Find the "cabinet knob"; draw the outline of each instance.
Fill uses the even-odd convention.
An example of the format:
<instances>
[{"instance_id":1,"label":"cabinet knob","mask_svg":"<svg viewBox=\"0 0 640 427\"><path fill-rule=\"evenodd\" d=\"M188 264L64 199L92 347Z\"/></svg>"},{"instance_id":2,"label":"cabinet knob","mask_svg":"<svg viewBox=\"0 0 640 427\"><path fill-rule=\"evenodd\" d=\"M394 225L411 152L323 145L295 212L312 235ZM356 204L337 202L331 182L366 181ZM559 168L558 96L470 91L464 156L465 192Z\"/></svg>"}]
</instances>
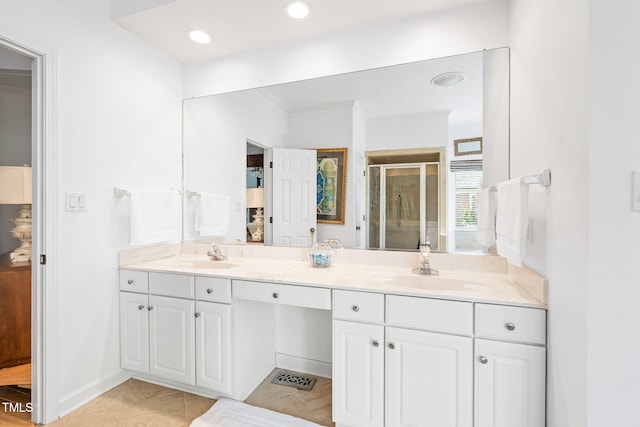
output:
<instances>
[{"instance_id":1,"label":"cabinet knob","mask_svg":"<svg viewBox=\"0 0 640 427\"><path fill-rule=\"evenodd\" d=\"M199 318L201 314L202 313L197 312L195 313L194 314L195 318Z\"/></svg>"},{"instance_id":2,"label":"cabinet knob","mask_svg":"<svg viewBox=\"0 0 640 427\"><path fill-rule=\"evenodd\" d=\"M213 289L211 288L209 288L205 291L209 294L213 293Z\"/></svg>"},{"instance_id":3,"label":"cabinet knob","mask_svg":"<svg viewBox=\"0 0 640 427\"><path fill-rule=\"evenodd\" d=\"M151 311L153 308L153 306L148 306L148 311Z\"/></svg>"},{"instance_id":4,"label":"cabinet knob","mask_svg":"<svg viewBox=\"0 0 640 427\"><path fill-rule=\"evenodd\" d=\"M139 310L143 310L145 306L143 305L139 305L138 308Z\"/></svg>"},{"instance_id":5,"label":"cabinet knob","mask_svg":"<svg viewBox=\"0 0 640 427\"><path fill-rule=\"evenodd\" d=\"M506 329L510 331L514 331L516 328L515 324L511 323L506 323L505 326Z\"/></svg>"},{"instance_id":6,"label":"cabinet knob","mask_svg":"<svg viewBox=\"0 0 640 427\"><path fill-rule=\"evenodd\" d=\"M130 285L132 285L134 282L134 280L132 279L130 279L126 282Z\"/></svg>"},{"instance_id":7,"label":"cabinet knob","mask_svg":"<svg viewBox=\"0 0 640 427\"><path fill-rule=\"evenodd\" d=\"M354 306L353 304L352 309L354 312L359 312L359 306L355 305Z\"/></svg>"},{"instance_id":8,"label":"cabinet knob","mask_svg":"<svg viewBox=\"0 0 640 427\"><path fill-rule=\"evenodd\" d=\"M488 363L488 359L484 356L480 356L479 359L480 363L482 364L486 364Z\"/></svg>"},{"instance_id":9,"label":"cabinet knob","mask_svg":"<svg viewBox=\"0 0 640 427\"><path fill-rule=\"evenodd\" d=\"M274 292L272 295L273 298L276 299L280 296L279 295L277 292Z\"/></svg>"},{"instance_id":10,"label":"cabinet knob","mask_svg":"<svg viewBox=\"0 0 640 427\"><path fill-rule=\"evenodd\" d=\"M395 345L393 343L389 343L388 346L388 348L392 350L395 349Z\"/></svg>"},{"instance_id":11,"label":"cabinet knob","mask_svg":"<svg viewBox=\"0 0 640 427\"><path fill-rule=\"evenodd\" d=\"M373 347L377 347L379 346L379 342L377 340L373 340L372 343Z\"/></svg>"}]
</instances>

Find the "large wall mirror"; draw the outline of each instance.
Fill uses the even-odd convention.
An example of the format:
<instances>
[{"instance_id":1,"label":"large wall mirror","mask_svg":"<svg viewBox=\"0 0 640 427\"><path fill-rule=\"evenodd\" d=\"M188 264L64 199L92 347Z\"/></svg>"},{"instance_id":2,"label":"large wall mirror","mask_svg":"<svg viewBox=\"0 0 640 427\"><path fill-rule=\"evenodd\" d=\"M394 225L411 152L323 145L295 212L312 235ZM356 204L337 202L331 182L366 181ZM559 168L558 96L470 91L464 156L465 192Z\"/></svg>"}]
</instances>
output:
<instances>
[{"instance_id":1,"label":"large wall mirror","mask_svg":"<svg viewBox=\"0 0 640 427\"><path fill-rule=\"evenodd\" d=\"M184 101L184 240L304 246L328 239L339 239L345 247L397 250L413 250L427 237L435 249L448 252L481 251L475 243L476 195L479 188L509 179L509 49L503 48L192 99ZM455 150L456 141L480 139L482 150Z\"/></svg>"}]
</instances>

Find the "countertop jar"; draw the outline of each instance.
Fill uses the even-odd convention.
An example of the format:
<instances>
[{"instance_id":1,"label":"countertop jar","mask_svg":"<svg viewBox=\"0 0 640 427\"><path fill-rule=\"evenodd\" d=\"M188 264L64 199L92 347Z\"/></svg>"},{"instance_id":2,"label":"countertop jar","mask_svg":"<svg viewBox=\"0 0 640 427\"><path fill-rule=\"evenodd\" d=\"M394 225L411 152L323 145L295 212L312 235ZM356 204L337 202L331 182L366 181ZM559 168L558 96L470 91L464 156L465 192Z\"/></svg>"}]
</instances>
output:
<instances>
[{"instance_id":1,"label":"countertop jar","mask_svg":"<svg viewBox=\"0 0 640 427\"><path fill-rule=\"evenodd\" d=\"M327 267L330 265L332 256L334 251L332 247L328 243L320 242L321 243L316 243L310 247L309 252L309 256L311 264L315 267Z\"/></svg>"}]
</instances>

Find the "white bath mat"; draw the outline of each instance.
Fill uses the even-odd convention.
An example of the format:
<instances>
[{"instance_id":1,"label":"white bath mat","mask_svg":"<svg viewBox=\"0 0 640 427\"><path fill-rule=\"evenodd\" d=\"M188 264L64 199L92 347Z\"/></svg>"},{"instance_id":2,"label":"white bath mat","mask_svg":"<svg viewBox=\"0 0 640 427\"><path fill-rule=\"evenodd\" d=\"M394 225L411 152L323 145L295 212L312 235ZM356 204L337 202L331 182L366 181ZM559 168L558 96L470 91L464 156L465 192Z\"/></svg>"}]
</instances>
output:
<instances>
[{"instance_id":1,"label":"white bath mat","mask_svg":"<svg viewBox=\"0 0 640 427\"><path fill-rule=\"evenodd\" d=\"M201 416L195 419L190 425L190 427L322 427L318 424L269 410L252 406L242 402L224 398L220 398L208 411Z\"/></svg>"}]
</instances>

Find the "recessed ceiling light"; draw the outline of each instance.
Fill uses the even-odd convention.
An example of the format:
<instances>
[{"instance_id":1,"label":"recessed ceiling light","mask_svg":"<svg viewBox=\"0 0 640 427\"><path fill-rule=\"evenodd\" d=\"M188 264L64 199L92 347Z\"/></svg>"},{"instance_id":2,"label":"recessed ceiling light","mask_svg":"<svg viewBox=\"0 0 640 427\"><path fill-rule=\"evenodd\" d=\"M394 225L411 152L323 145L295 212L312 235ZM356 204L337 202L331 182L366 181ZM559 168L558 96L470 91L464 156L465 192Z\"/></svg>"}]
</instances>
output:
<instances>
[{"instance_id":1,"label":"recessed ceiling light","mask_svg":"<svg viewBox=\"0 0 640 427\"><path fill-rule=\"evenodd\" d=\"M202 44L206 44L210 42L211 38L209 34L204 31L195 29L192 29L187 31L187 35L190 40L196 43Z\"/></svg>"},{"instance_id":2,"label":"recessed ceiling light","mask_svg":"<svg viewBox=\"0 0 640 427\"><path fill-rule=\"evenodd\" d=\"M285 10L288 16L296 20L302 20L308 18L312 11L311 5L303 1L297 0L286 3Z\"/></svg>"},{"instance_id":3,"label":"recessed ceiling light","mask_svg":"<svg viewBox=\"0 0 640 427\"><path fill-rule=\"evenodd\" d=\"M453 86L463 81L465 77L464 74L457 72L448 72L435 76L431 81L431 83L437 86L445 87L449 86Z\"/></svg>"}]
</instances>

